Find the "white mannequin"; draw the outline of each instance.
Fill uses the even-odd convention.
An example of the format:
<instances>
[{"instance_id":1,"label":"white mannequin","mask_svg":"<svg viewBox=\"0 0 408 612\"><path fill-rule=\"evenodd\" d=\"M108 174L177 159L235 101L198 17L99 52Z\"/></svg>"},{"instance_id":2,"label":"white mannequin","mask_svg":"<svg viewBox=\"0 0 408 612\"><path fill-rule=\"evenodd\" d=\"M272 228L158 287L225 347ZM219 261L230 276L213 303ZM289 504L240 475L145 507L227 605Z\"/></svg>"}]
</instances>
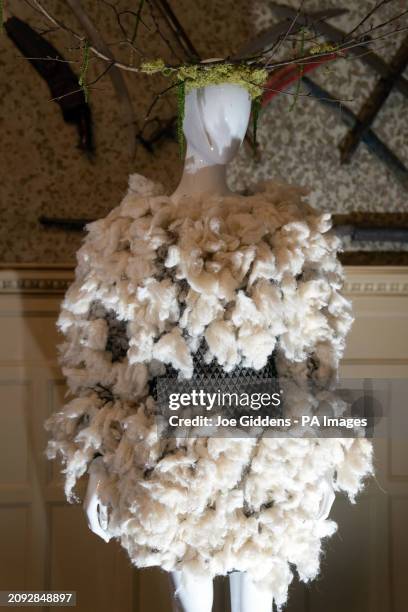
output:
<instances>
[{"instance_id":1,"label":"white mannequin","mask_svg":"<svg viewBox=\"0 0 408 612\"><path fill-rule=\"evenodd\" d=\"M187 148L184 169L180 182L176 190L171 196L174 201L178 201L185 195L197 195L207 194L226 195L232 193L227 185L226 178L227 165L235 156L245 136L247 129L251 108L251 99L246 89L237 85L226 83L198 89L194 89L186 96L183 128L187 144Z\"/></svg>"},{"instance_id":2,"label":"white mannequin","mask_svg":"<svg viewBox=\"0 0 408 612\"><path fill-rule=\"evenodd\" d=\"M216 195L226 195L230 193L226 180L227 165L235 156L245 136L251 111L251 101L248 91L239 85L226 83L193 90L187 94L185 104L185 114L183 127L187 145L184 169L179 185L170 198L175 202L179 202L186 196L207 194ZM203 576L199 578L183 575L179 572L172 572L171 580L174 597L175 612L211 612L213 600L213 582L211 577ZM253 582L246 573L234 572L230 574L231 612L272 612L273 592ZM110 540L102 524L106 519L106 509L99 500L98 491L102 480L106 477L102 463L97 458L91 466L87 493L84 504L84 508L87 515L90 529L105 540ZM322 482L323 496L318 518L323 520L328 516L334 499L330 477Z\"/></svg>"}]
</instances>

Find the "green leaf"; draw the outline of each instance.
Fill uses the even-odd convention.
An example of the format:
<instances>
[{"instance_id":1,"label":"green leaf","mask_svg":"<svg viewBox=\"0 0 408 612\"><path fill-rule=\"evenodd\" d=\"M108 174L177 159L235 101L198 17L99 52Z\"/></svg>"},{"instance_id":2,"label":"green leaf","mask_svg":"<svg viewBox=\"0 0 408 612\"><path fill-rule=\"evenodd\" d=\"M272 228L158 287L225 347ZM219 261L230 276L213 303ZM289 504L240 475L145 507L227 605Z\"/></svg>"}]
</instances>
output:
<instances>
[{"instance_id":1,"label":"green leaf","mask_svg":"<svg viewBox=\"0 0 408 612\"><path fill-rule=\"evenodd\" d=\"M177 88L177 111L178 109L177 118L177 137L179 145L179 154L181 159L183 159L185 154L186 145L185 140L183 129L183 125L185 113L185 81L179 81Z\"/></svg>"},{"instance_id":2,"label":"green leaf","mask_svg":"<svg viewBox=\"0 0 408 612\"><path fill-rule=\"evenodd\" d=\"M86 77L89 66L89 61L90 51L89 53L90 48L89 41L85 39L83 47L83 54L81 67L78 82L83 91L86 103L88 102L89 94L89 90L86 81Z\"/></svg>"},{"instance_id":3,"label":"green leaf","mask_svg":"<svg viewBox=\"0 0 408 612\"><path fill-rule=\"evenodd\" d=\"M256 151L257 143L257 133L259 118L261 107L261 98L259 97L252 100L252 112L253 134L253 140L254 152Z\"/></svg>"}]
</instances>

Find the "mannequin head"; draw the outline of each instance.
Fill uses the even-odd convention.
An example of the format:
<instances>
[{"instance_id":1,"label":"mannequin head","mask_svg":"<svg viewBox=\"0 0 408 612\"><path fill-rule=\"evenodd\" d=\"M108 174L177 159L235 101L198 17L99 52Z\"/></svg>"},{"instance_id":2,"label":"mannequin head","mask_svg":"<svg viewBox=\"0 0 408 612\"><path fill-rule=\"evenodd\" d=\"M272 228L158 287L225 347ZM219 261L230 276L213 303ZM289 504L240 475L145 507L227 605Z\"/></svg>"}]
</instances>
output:
<instances>
[{"instance_id":1,"label":"mannequin head","mask_svg":"<svg viewBox=\"0 0 408 612\"><path fill-rule=\"evenodd\" d=\"M183 128L187 143L187 159L193 151L195 157L199 157L203 165L224 165L231 161L237 152L245 136L251 110L251 99L247 90L242 86L230 83L224 83L217 85L211 85L201 88L193 89L187 94L185 102L185 114Z\"/></svg>"}]
</instances>

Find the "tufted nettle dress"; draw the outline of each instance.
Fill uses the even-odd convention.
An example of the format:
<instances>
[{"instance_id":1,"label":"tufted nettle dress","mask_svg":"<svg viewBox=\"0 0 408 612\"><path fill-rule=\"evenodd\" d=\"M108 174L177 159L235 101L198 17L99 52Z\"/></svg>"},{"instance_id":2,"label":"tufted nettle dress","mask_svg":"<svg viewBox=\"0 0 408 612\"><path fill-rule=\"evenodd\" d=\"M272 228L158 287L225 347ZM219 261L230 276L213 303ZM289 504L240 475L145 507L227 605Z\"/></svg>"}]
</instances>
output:
<instances>
[{"instance_id":1,"label":"tufted nettle dress","mask_svg":"<svg viewBox=\"0 0 408 612\"><path fill-rule=\"evenodd\" d=\"M350 304L341 294L343 273L337 257L338 239L330 233L330 215L318 213L307 204L304 190L274 181L257 187L251 195L187 199L177 205L149 180L133 174L125 200L105 218L88 225L88 234L78 254L76 277L63 302L58 326L66 338L61 348L61 362L72 397L47 423L50 434L48 456L63 458L66 496L74 501L76 484L99 455L108 476L100 494L109 511L108 534L120 541L137 567L153 566L215 576L235 570L244 571L273 589L276 605L283 606L294 571L306 582L318 574L322 540L333 533L337 525L319 512L328 485L348 493L352 501L371 470L371 444L366 439L300 437L291 432L286 439L263 436L242 438L230 437L160 438L156 422L156 382L162 380L190 381L196 377L217 382L224 389L265 378L278 379L285 398L285 414L341 414L344 406L330 391L352 320Z\"/></svg>"}]
</instances>

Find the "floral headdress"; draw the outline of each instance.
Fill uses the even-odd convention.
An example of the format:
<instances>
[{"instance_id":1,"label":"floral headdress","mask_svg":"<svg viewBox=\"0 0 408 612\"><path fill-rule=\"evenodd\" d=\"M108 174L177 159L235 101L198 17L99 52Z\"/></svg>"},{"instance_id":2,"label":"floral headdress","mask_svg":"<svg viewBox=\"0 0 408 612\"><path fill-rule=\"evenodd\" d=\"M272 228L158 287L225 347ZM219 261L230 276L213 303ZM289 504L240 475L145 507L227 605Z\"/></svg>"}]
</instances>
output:
<instances>
[{"instance_id":1,"label":"floral headdress","mask_svg":"<svg viewBox=\"0 0 408 612\"><path fill-rule=\"evenodd\" d=\"M76 42L75 49L80 46L82 57L78 82L87 103L90 87L109 73L120 101L124 121L129 133L129 147L133 158L137 138L132 101L125 80L118 76L118 70L130 73L160 73L174 80L169 89L176 87L178 94L178 129L180 141L183 142L182 126L185 96L192 88L227 82L239 84L249 90L253 103L254 137L263 88L266 94L262 97L262 107L278 93L293 95L292 109L300 95L312 95L309 82L307 94L301 94L300 85L304 75L324 63L344 57L355 57L372 66L376 56L370 54L372 48L380 41L403 33L408 27L402 20L408 13L408 9L397 10L380 18L379 13L387 2L379 2L346 32L325 22L329 19L346 14L349 10L339 8L323 9L308 13L303 11L303 2L296 8L269 1L273 12L280 20L258 33L237 50L223 59L203 62L200 54L173 9L169 0L140 0L137 10L132 3L119 9L111 3L103 3L113 12L123 38L115 44L119 51L114 54L79 3L73 3L71 8L85 32L78 32L50 13L41 0L35 0L32 8L57 30L62 30ZM168 49L170 65L161 60L147 60L143 50L148 48L153 32ZM89 82L87 77L91 56L105 62L102 72ZM326 101L333 98L319 87L318 98ZM25 55L31 62L39 44L36 37L34 51ZM59 103L76 90L53 98ZM4 23L9 34L12 23L12 17ZM157 100L163 95L161 91L149 108L148 116ZM65 61L58 52L57 60L66 69ZM27 48L26 31L20 48ZM124 54L130 49L130 56L116 57L117 53ZM286 89L297 82L295 92ZM3 17L2 4L0 0L0 24ZM61 86L59 77L56 86L59 93ZM49 51L43 59L52 60ZM133 61L136 56L141 57L141 63ZM59 72L53 67L52 74ZM391 0L397 5L399 0Z\"/></svg>"},{"instance_id":2,"label":"floral headdress","mask_svg":"<svg viewBox=\"0 0 408 612\"><path fill-rule=\"evenodd\" d=\"M252 109L254 140L255 142L261 99L268 76L266 68L247 63L234 63L223 60L193 64L187 64L176 67L168 67L162 59L142 63L140 68L142 72L149 74L159 73L172 79L177 90L178 103L177 130L178 139L180 146L180 154L184 155L185 144L183 130L183 124L185 109L185 96L193 89L225 83L231 83L239 85L247 90L252 100Z\"/></svg>"}]
</instances>

